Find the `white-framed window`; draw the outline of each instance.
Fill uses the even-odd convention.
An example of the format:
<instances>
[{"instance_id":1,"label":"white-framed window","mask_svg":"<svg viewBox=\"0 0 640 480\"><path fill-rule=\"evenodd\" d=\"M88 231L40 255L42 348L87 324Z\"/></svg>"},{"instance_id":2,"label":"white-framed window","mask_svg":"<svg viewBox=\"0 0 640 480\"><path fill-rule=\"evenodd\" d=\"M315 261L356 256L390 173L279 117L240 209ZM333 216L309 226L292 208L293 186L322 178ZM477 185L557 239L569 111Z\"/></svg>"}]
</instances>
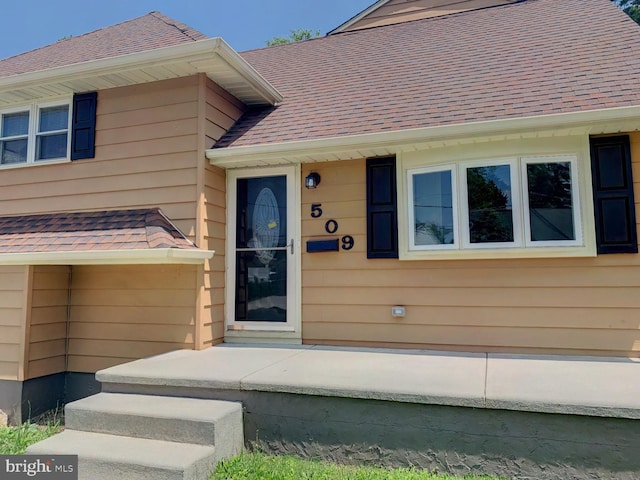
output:
<instances>
[{"instance_id":1,"label":"white-framed window","mask_svg":"<svg viewBox=\"0 0 640 480\"><path fill-rule=\"evenodd\" d=\"M518 168L516 159L477 161L461 164L462 228L463 248L500 248L521 246L522 242L519 193L517 172Z\"/></svg>"},{"instance_id":2,"label":"white-framed window","mask_svg":"<svg viewBox=\"0 0 640 480\"><path fill-rule=\"evenodd\" d=\"M445 165L408 169L407 176L409 231L409 251L508 249L523 249L541 247L578 247L583 243L579 201L577 157L568 155L479 160Z\"/></svg>"},{"instance_id":3,"label":"white-framed window","mask_svg":"<svg viewBox=\"0 0 640 480\"><path fill-rule=\"evenodd\" d=\"M455 166L450 165L409 170L409 176L408 189L411 208L409 210L409 224L413 231L410 237L410 250L445 250L458 249L460 241L457 227L458 219L458 207L456 173Z\"/></svg>"},{"instance_id":4,"label":"white-framed window","mask_svg":"<svg viewBox=\"0 0 640 480\"><path fill-rule=\"evenodd\" d=\"M523 188L525 240L526 246L530 247L541 246L575 246L583 244L577 174L577 159L573 157L526 157L521 159L522 167L521 171Z\"/></svg>"},{"instance_id":5,"label":"white-framed window","mask_svg":"<svg viewBox=\"0 0 640 480\"><path fill-rule=\"evenodd\" d=\"M56 160L64 160L69 158L70 132L70 100L57 102L36 104L0 111L0 166L27 164Z\"/></svg>"}]
</instances>

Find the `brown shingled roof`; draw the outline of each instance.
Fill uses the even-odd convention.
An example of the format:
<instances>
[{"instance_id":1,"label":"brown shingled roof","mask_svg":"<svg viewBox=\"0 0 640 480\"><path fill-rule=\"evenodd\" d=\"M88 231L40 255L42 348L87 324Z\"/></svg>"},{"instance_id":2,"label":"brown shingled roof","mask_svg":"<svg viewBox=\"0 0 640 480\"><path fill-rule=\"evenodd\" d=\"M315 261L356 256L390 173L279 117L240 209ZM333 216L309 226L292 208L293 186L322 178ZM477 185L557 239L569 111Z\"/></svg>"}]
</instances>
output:
<instances>
[{"instance_id":1,"label":"brown shingled roof","mask_svg":"<svg viewBox=\"0 0 640 480\"><path fill-rule=\"evenodd\" d=\"M0 253L53 252L66 252L108 250L152 249L165 248L196 249L197 247L180 232L164 215L158 208L146 209L61 213L22 216L0 217Z\"/></svg>"},{"instance_id":2,"label":"brown shingled roof","mask_svg":"<svg viewBox=\"0 0 640 480\"><path fill-rule=\"evenodd\" d=\"M214 146L219 147L254 145L393 131L417 128L640 105L640 28L608 0L526 0L509 5L339 34L302 42L246 52L241 54L284 95L280 106L251 110Z\"/></svg>"},{"instance_id":3,"label":"brown shingled roof","mask_svg":"<svg viewBox=\"0 0 640 480\"><path fill-rule=\"evenodd\" d=\"M4 77L95 60L129 54L196 41L207 38L205 35L158 12L152 12L143 16L85 34L60 41L50 45L5 59L0 60L0 77Z\"/></svg>"}]
</instances>

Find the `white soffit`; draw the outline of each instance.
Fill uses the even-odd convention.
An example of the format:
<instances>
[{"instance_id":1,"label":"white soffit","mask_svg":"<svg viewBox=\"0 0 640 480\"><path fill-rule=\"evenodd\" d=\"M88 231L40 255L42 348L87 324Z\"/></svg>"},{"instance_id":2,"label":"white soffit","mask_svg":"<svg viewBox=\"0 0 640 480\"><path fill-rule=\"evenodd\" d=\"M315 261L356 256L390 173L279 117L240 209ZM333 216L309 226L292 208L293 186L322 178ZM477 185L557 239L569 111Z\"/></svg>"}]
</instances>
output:
<instances>
[{"instance_id":1,"label":"white soffit","mask_svg":"<svg viewBox=\"0 0 640 480\"><path fill-rule=\"evenodd\" d=\"M123 265L146 264L202 264L213 257L214 251L207 250L187 249L160 248L156 249L101 250L77 251L7 253L0 253L0 265Z\"/></svg>"},{"instance_id":2,"label":"white soffit","mask_svg":"<svg viewBox=\"0 0 640 480\"><path fill-rule=\"evenodd\" d=\"M55 96L69 95L79 92L93 91L189 76L204 73L219 85L247 105L273 105L282 101L282 95L220 37L184 44L75 64L0 78L0 106L34 101Z\"/></svg>"},{"instance_id":3,"label":"white soffit","mask_svg":"<svg viewBox=\"0 0 640 480\"><path fill-rule=\"evenodd\" d=\"M640 105L600 110L468 123L375 133L297 141L208 149L205 154L211 164L224 168L237 168L333 161L392 155L402 151L415 151L464 144L525 138L607 134L640 131Z\"/></svg>"}]
</instances>

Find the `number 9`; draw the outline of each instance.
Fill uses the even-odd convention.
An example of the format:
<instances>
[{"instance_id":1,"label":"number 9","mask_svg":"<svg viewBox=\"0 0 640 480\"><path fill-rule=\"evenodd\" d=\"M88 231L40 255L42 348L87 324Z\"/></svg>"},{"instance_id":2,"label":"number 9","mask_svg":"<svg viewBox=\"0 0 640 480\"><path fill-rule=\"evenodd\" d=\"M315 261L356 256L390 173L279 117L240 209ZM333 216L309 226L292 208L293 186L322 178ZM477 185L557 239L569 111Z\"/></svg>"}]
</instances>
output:
<instances>
[{"instance_id":1,"label":"number 9","mask_svg":"<svg viewBox=\"0 0 640 480\"><path fill-rule=\"evenodd\" d=\"M354 239L351 235L347 235L342 237L341 242L342 240L342 249L345 250L350 250L353 248L354 244Z\"/></svg>"}]
</instances>

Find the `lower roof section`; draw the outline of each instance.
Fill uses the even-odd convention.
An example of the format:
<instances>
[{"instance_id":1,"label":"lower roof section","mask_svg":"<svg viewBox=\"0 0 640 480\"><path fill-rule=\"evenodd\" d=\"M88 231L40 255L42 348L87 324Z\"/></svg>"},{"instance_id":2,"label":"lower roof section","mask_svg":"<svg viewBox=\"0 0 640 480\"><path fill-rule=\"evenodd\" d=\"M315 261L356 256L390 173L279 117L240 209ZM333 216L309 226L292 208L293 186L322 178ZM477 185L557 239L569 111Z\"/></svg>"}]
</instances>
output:
<instances>
[{"instance_id":1,"label":"lower roof section","mask_svg":"<svg viewBox=\"0 0 640 480\"><path fill-rule=\"evenodd\" d=\"M53 213L47 214L0 217L0 265L93 264L125 264L202 263L213 256L213 251L201 250L182 233L158 208L144 209Z\"/></svg>"},{"instance_id":2,"label":"lower roof section","mask_svg":"<svg viewBox=\"0 0 640 480\"><path fill-rule=\"evenodd\" d=\"M537 137L554 137L572 135L597 135L636 131L640 131L640 106L633 106L557 114L446 125L354 135L345 135L323 138L240 146L218 147L206 150L206 157L211 164L224 168L234 168L333 161L392 155L405 151L409 152L454 145Z\"/></svg>"}]
</instances>

